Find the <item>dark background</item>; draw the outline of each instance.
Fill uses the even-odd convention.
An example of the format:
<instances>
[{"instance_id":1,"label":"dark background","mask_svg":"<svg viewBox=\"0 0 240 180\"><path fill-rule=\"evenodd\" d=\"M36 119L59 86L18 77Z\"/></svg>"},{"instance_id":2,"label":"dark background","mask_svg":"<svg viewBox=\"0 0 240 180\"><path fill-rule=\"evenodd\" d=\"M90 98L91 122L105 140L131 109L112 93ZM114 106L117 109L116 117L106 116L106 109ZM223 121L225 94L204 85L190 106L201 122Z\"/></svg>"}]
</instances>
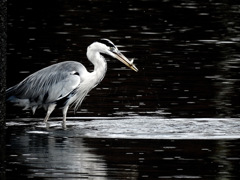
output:
<instances>
[{"instance_id":1,"label":"dark background","mask_svg":"<svg viewBox=\"0 0 240 180\"><path fill-rule=\"evenodd\" d=\"M113 41L128 58L135 58L136 65L139 69L138 73L133 72L119 62L112 59L108 61L108 71L104 79L99 86L90 92L90 96L86 98L75 116L115 116L138 115L157 115L171 117L240 117L240 88L239 83L240 61L239 47L240 35L240 10L239 2L233 0L211 1L205 0L200 2L196 1L173 0L159 1L154 0L148 1L92 1L80 0L66 1L62 0L40 1L23 0L25 1L8 0L8 58L7 81L8 87L16 84L32 73L51 64L68 60L81 61L91 72L93 68L86 58L86 49L89 44L101 38L107 38ZM26 113L8 108L10 117L21 116L32 116L30 112ZM43 111L38 111L35 117L44 117ZM60 110L51 116L61 116ZM74 116L73 112L69 111L69 116Z\"/></svg>"}]
</instances>

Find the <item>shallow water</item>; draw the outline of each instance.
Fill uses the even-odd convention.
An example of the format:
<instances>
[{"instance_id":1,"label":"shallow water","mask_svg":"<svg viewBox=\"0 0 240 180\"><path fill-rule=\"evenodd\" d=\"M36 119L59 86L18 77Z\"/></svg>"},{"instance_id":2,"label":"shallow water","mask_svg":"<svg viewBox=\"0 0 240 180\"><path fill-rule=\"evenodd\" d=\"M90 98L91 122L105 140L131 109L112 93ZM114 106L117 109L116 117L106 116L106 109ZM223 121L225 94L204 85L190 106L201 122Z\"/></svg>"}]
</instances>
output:
<instances>
[{"instance_id":1,"label":"shallow water","mask_svg":"<svg viewBox=\"0 0 240 180\"><path fill-rule=\"evenodd\" d=\"M59 129L64 134L68 134L71 132L72 136L80 137L101 138L109 138L132 139L189 139L193 140L202 139L212 140L217 139L240 139L240 119L236 118L170 118L172 119L147 116L138 117L134 116L132 117L118 118L100 117L94 117L82 118L70 117L64 127L60 118L51 119L47 124L43 123L41 119L26 119L28 118L11 120L7 122L7 127L16 127L23 130L27 134L40 134L50 135L55 134ZM63 137L65 135L59 134Z\"/></svg>"},{"instance_id":2,"label":"shallow water","mask_svg":"<svg viewBox=\"0 0 240 180\"><path fill-rule=\"evenodd\" d=\"M239 177L240 155L240 86L239 82L240 64L239 44L240 40L240 4L236 1L211 1L165 0L160 2L156 0L147 1L143 0L137 1L70 1L54 0L50 1L8 0L8 60L7 79L8 87L14 85L30 74L49 65L63 61L71 60L80 61L91 71L93 68L86 58L86 49L89 44L101 38L110 38L128 58L134 58L139 71L138 73L129 70L121 63L111 59L108 60L108 71L101 84L91 91L75 115L71 109L68 114L67 130L62 129L61 120L61 111L56 111L52 114L48 130L42 121L45 114L41 109L33 116L30 111L22 111L11 106L7 108L7 123L5 149L1 149L1 153L5 150L5 159L6 179L62 179L219 179L235 179Z\"/></svg>"},{"instance_id":3,"label":"shallow water","mask_svg":"<svg viewBox=\"0 0 240 180\"><path fill-rule=\"evenodd\" d=\"M6 155L7 162L6 171L8 179L21 178L47 179L52 178L77 179L177 179L226 179L239 177L240 173L239 168L240 160L239 156L240 150L240 119L162 119L150 117L130 117L126 118L95 118L79 119L73 118L67 122L67 129L63 130L59 120L52 120L49 124L48 130L43 122L39 122L39 119L20 119L8 122L6 150Z\"/></svg>"}]
</instances>

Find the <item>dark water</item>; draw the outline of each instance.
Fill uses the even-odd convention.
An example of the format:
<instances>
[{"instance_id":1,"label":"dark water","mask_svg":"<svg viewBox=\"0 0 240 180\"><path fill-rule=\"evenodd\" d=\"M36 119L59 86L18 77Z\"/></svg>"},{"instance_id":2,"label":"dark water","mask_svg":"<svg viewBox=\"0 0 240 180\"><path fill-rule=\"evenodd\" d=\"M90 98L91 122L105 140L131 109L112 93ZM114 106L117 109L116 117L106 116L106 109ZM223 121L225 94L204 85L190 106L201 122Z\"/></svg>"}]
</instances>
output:
<instances>
[{"instance_id":1,"label":"dark water","mask_svg":"<svg viewBox=\"0 0 240 180\"><path fill-rule=\"evenodd\" d=\"M54 0L48 1L8 0L8 61L7 82L9 87L17 83L30 74L42 68L55 63L68 60L80 61L90 70L94 69L86 58L86 49L89 44L101 38L108 38L118 45L123 54L130 58L135 58L136 65L139 69L138 73L133 72L120 63L112 59L108 60L108 71L103 81L90 94L75 115L71 110L68 115L74 119L69 119L68 130L62 130L58 118L54 120L52 127L48 130L40 125L45 113L41 110L33 117L30 112L23 112L17 109L8 108L8 127L6 131L6 169L7 179L14 179L18 177L42 179L62 178L77 179L144 179L229 179L238 177L240 162L239 156L240 146L239 142L240 92L240 2L232 0L210 1L165 0L118 1ZM96 117L108 117L109 123L98 124L92 126L87 123L96 123ZM107 130L109 136L101 136L96 138L95 129L100 135ZM51 117L60 117L62 112L56 111ZM137 121L143 117L147 117L147 121ZM140 131L134 130L134 122ZM118 117L120 124L113 123ZM136 117L134 121L125 117ZM87 117L84 120L77 117ZM107 125L113 124L113 128Z\"/></svg>"},{"instance_id":2,"label":"dark water","mask_svg":"<svg viewBox=\"0 0 240 180\"><path fill-rule=\"evenodd\" d=\"M7 166L6 171L8 179L16 179L20 177L24 179L55 179L59 178L70 179L237 179L240 175L239 167L240 163L240 129L239 122L235 119L230 119L226 120L222 119L203 119L199 120L193 119L162 119L150 117L115 119L108 119L100 118L92 120L82 119L73 119L68 122L68 129L62 130L57 121L51 121L49 130L44 129L44 125L38 121L23 119L16 121L12 121L8 123L7 139L6 149L7 153ZM185 125L176 125L183 120ZM226 129L220 128L223 125ZM207 126L207 130L202 129ZM194 125L198 120L198 124Z\"/></svg>"},{"instance_id":3,"label":"dark water","mask_svg":"<svg viewBox=\"0 0 240 180\"><path fill-rule=\"evenodd\" d=\"M147 113L158 114L159 110L164 112L170 117L240 117L240 86L239 82L240 56L239 52L240 32L240 22L239 3L235 1L222 1L218 2L200 1L140 1L136 2L128 1L65 1L61 0L45 1L33 1L27 0L21 1L9 0L8 37L8 86L14 85L31 73L53 63L69 60L80 61L91 70L92 68L85 56L87 45L103 37L111 39L128 58L136 58L135 62L140 71L136 74L120 63L113 60L108 61L108 72L102 83L95 89L91 93L76 116L90 116L143 115Z\"/></svg>"}]
</instances>

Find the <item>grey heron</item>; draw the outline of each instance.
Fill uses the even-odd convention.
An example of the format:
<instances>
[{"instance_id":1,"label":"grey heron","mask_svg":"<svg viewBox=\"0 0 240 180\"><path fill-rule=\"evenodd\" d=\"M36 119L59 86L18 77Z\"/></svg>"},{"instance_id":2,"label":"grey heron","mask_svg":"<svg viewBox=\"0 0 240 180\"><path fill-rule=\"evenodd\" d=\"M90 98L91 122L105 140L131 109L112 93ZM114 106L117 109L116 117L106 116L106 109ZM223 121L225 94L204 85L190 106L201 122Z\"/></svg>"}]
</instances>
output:
<instances>
[{"instance_id":1,"label":"grey heron","mask_svg":"<svg viewBox=\"0 0 240 180\"><path fill-rule=\"evenodd\" d=\"M107 64L103 54L108 55L120 61L133 70L137 72L138 70L134 64L132 60L127 59L110 40L106 39L101 39L101 40L94 42L89 46L88 46L86 55L89 60L94 66L94 72L88 72L86 68L81 63L73 61L68 61L62 62L49 66L38 71L32 74L27 77L22 81L11 88L7 89L6 94L7 100L17 106L23 107L23 109L31 109L34 115L36 109L43 107L47 111L44 121L46 124L50 115L55 108L61 108L63 115L63 124L66 120L67 113L69 106L74 106L75 112L81 104L83 100L90 90L100 83L100 81L104 78L107 68Z\"/></svg>"}]
</instances>

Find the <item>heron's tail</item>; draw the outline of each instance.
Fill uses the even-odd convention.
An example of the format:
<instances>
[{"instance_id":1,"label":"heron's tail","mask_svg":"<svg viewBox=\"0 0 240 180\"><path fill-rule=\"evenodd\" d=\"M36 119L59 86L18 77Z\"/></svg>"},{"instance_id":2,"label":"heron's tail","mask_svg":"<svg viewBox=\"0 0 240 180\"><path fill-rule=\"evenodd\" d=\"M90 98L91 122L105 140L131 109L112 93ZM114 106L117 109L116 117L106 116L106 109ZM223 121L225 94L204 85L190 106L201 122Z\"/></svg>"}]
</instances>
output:
<instances>
[{"instance_id":1,"label":"heron's tail","mask_svg":"<svg viewBox=\"0 0 240 180\"><path fill-rule=\"evenodd\" d=\"M28 109L30 107L30 103L29 99L21 99L16 96L15 87L15 86L12 87L6 90L6 101L12 103L13 105L23 107L24 109Z\"/></svg>"},{"instance_id":2,"label":"heron's tail","mask_svg":"<svg viewBox=\"0 0 240 180\"><path fill-rule=\"evenodd\" d=\"M6 92L6 101L11 101L11 100L13 97L15 93L15 87L14 86L12 87L7 89Z\"/></svg>"}]
</instances>

